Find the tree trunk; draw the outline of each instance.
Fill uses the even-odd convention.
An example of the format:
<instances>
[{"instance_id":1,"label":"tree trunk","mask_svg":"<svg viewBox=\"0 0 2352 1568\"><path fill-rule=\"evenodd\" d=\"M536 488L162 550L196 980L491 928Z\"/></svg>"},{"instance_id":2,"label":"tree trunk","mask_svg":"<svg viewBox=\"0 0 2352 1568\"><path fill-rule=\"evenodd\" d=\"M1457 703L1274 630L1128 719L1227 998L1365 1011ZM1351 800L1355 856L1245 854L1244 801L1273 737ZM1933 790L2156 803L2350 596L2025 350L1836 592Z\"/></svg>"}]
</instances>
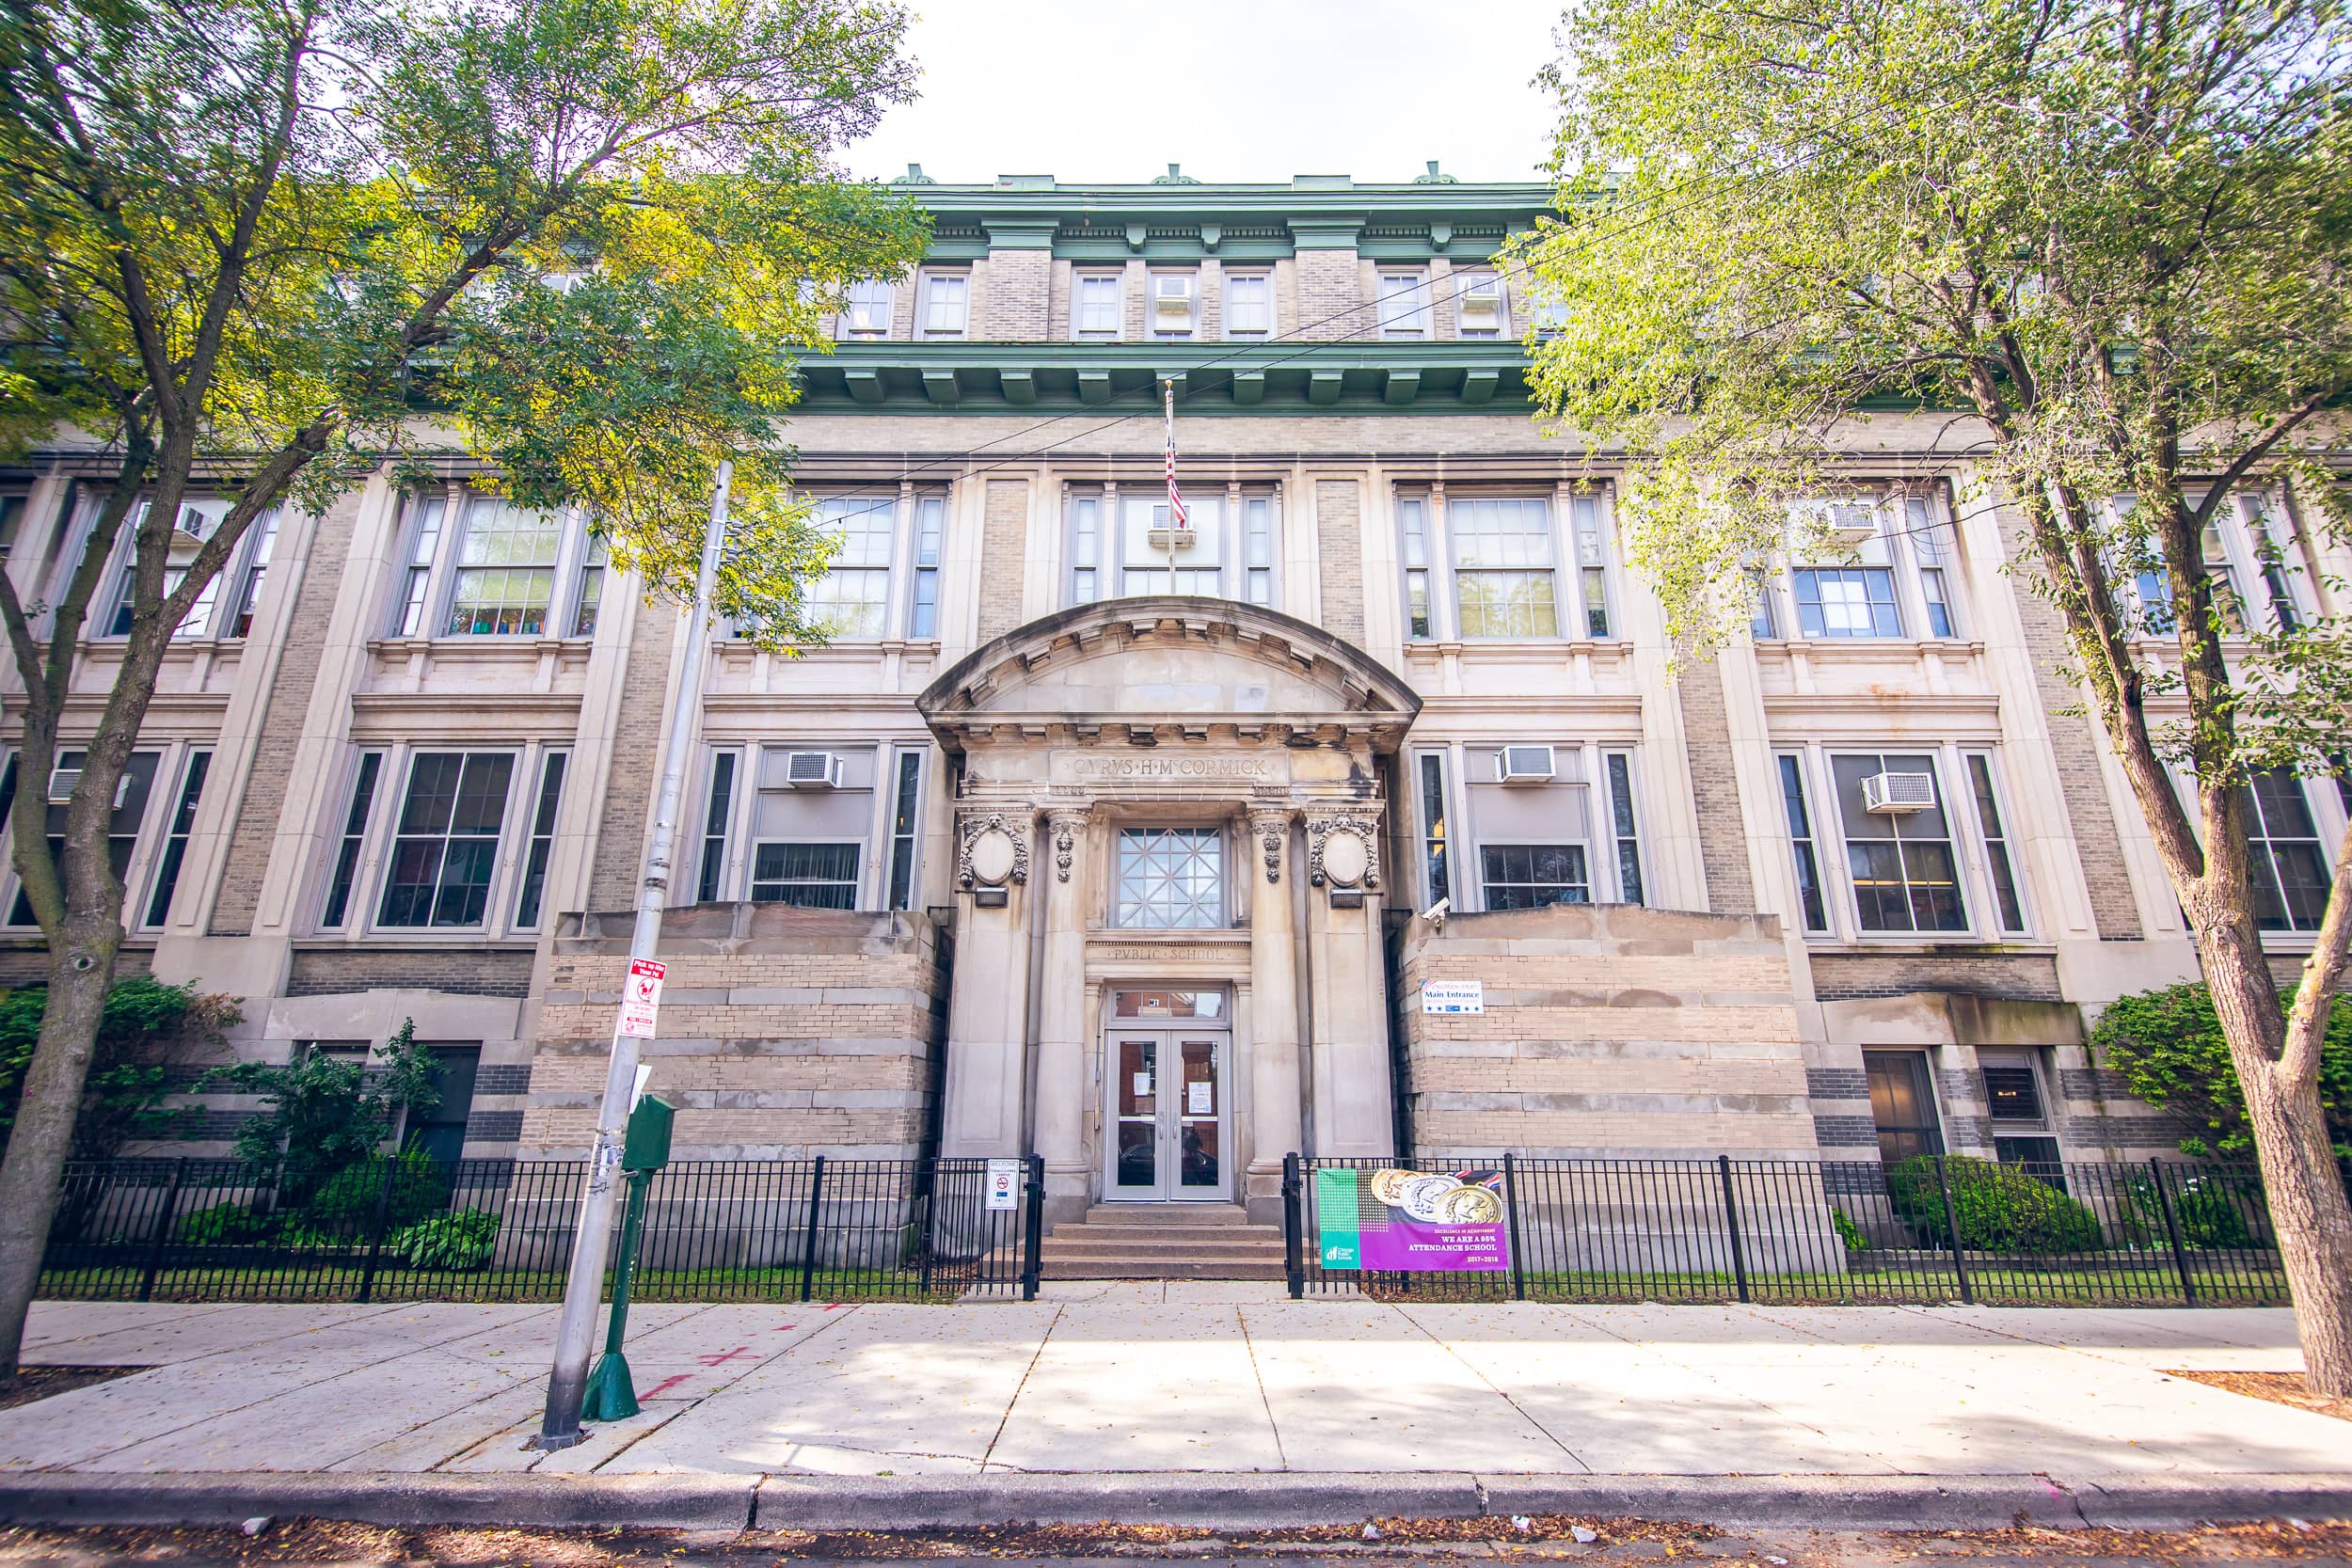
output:
<instances>
[{"instance_id":1,"label":"tree trunk","mask_svg":"<svg viewBox=\"0 0 2352 1568\"><path fill-rule=\"evenodd\" d=\"M39 1286L40 1267L72 1136L122 934L118 915L109 912L72 915L50 950L47 1003L36 1049L25 1077L21 1105L0 1170L0 1388L14 1385L26 1312Z\"/></svg>"},{"instance_id":2,"label":"tree trunk","mask_svg":"<svg viewBox=\"0 0 2352 1568\"><path fill-rule=\"evenodd\" d=\"M2200 949L2208 987L2241 1084L2275 1238L2296 1313L2308 1385L2313 1392L2338 1398L2352 1397L2352 1206L2328 1139L2316 1080L2290 1084L2279 1070L2275 1048L2284 1037L2278 994L2250 919L2200 932Z\"/></svg>"}]
</instances>

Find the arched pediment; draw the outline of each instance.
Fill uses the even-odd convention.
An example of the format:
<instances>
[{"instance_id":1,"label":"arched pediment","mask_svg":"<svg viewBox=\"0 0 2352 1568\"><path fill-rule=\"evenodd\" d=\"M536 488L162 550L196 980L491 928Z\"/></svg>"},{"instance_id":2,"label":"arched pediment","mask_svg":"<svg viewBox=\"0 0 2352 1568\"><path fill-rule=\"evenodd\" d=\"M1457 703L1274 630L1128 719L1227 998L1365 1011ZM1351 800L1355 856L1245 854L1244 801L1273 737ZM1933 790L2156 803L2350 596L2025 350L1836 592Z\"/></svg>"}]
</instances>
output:
<instances>
[{"instance_id":1,"label":"arched pediment","mask_svg":"<svg viewBox=\"0 0 2352 1568\"><path fill-rule=\"evenodd\" d=\"M974 732L1111 729L1184 734L1214 726L1324 735L1333 732L1362 736L1381 750L1392 749L1420 711L1420 700L1400 677L1359 649L1295 617L1236 602L1186 595L1156 595L1106 601L1041 617L988 642L935 679L917 700L918 710L950 747Z\"/></svg>"}]
</instances>

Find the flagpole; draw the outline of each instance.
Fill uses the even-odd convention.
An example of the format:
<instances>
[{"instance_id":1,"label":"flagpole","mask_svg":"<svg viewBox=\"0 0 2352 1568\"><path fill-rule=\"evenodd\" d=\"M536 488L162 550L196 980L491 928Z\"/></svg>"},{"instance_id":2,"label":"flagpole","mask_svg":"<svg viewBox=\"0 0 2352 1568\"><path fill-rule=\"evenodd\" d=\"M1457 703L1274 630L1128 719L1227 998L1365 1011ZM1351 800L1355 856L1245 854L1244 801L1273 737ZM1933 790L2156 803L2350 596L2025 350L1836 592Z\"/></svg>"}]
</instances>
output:
<instances>
[{"instance_id":1,"label":"flagpole","mask_svg":"<svg viewBox=\"0 0 2352 1568\"><path fill-rule=\"evenodd\" d=\"M627 1007L615 1026L605 1087L598 1109L563 1302L541 1431L531 1446L547 1449L568 1449L583 1440L580 1421L615 1210L614 1173L619 1163L640 1054L636 1037L628 1031ZM688 636L680 659L679 684L656 802L654 831L644 870L629 951L631 960L655 958L675 847L684 777L691 757L709 642L709 610L725 536L731 483L731 461L718 465L693 602L687 610Z\"/></svg>"}]
</instances>

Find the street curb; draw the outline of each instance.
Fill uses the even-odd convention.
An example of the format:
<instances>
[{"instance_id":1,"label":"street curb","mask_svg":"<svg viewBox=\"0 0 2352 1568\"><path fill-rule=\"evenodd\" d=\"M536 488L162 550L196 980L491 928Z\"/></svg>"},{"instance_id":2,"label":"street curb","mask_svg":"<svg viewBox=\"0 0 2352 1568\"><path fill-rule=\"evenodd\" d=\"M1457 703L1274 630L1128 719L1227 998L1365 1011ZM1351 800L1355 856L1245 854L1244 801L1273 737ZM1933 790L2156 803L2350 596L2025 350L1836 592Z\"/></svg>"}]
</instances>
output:
<instances>
[{"instance_id":1,"label":"street curb","mask_svg":"<svg viewBox=\"0 0 2352 1568\"><path fill-rule=\"evenodd\" d=\"M0 1520L9 1524L97 1525L234 1525L255 1516L327 1518L402 1527L453 1525L574 1528L628 1525L645 1528L739 1530L749 1522L759 1476L406 1474L226 1473L22 1474L0 1476Z\"/></svg>"},{"instance_id":2,"label":"street curb","mask_svg":"<svg viewBox=\"0 0 2352 1568\"><path fill-rule=\"evenodd\" d=\"M1550 1514L1651 1518L1732 1526L1846 1529L2003 1528L2024 1519L2044 1528L2161 1528L2228 1520L2352 1518L2352 1474L2211 1477L2121 1476L2087 1477L1478 1475L1468 1473L993 1473L965 1476L281 1474L243 1473L0 1475L0 1524L230 1525L256 1516L328 1518L395 1526L498 1525L514 1527L893 1530L1012 1524L1172 1524L1240 1530L1361 1521L1376 1517L1463 1517Z\"/></svg>"}]
</instances>

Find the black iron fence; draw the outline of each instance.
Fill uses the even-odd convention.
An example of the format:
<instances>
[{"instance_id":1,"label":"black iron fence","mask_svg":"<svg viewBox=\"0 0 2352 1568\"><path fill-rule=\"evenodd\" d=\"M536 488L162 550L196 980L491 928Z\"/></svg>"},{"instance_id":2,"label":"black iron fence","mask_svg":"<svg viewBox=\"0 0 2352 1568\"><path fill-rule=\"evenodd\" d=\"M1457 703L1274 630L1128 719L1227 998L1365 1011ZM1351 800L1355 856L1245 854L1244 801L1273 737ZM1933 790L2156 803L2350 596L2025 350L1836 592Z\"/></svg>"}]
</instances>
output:
<instances>
[{"instance_id":1,"label":"black iron fence","mask_svg":"<svg viewBox=\"0 0 2352 1568\"><path fill-rule=\"evenodd\" d=\"M1352 1290L1423 1299L1528 1299L1570 1302L1725 1301L1797 1304L1967 1302L2026 1305L2280 1305L2289 1299L2259 1177L2251 1165L2181 1163L2007 1164L1958 1156L1924 1156L1894 1164L1746 1160L1576 1160L1506 1156L1481 1169L1429 1168L1417 1188L1395 1161L1291 1158L1285 1176L1285 1235L1291 1295ZM1407 1235L1455 1247L1470 1269L1363 1267L1399 1257ZM1491 1196L1452 1196L1465 1186Z\"/></svg>"},{"instance_id":2,"label":"black iron fence","mask_svg":"<svg viewBox=\"0 0 2352 1568\"><path fill-rule=\"evenodd\" d=\"M52 1298L193 1301L362 1302L401 1300L558 1301L580 1213L582 1161L434 1161L409 1156L365 1161L317 1180L231 1160L164 1159L70 1163L44 1258L41 1294ZM1042 1191L1041 1163L1025 1160L1013 1208L991 1207L988 1160L812 1159L676 1163L653 1176L633 1294L638 1301L769 1301L1036 1295Z\"/></svg>"}]
</instances>

